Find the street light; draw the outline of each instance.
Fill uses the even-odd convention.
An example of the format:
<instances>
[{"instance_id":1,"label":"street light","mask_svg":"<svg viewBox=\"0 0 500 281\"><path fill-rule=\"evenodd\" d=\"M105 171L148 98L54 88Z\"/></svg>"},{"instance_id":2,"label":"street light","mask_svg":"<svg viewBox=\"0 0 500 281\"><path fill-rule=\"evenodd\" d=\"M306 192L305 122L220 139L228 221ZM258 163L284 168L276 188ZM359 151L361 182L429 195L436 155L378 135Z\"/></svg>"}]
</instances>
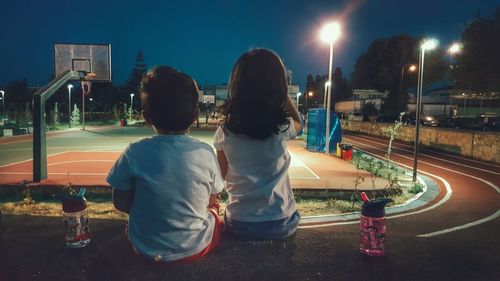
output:
<instances>
[{"instance_id":1,"label":"street light","mask_svg":"<svg viewBox=\"0 0 500 281\"><path fill-rule=\"evenodd\" d=\"M93 102L93 98L89 98L90 104L90 120L92 120L92 115L93 105L92 100Z\"/></svg>"},{"instance_id":2,"label":"street light","mask_svg":"<svg viewBox=\"0 0 500 281\"><path fill-rule=\"evenodd\" d=\"M332 73L333 51L333 43L339 38L341 33L341 29L340 24L336 22L332 22L324 26L320 34L321 40L326 43L328 43L330 47L329 66L329 74L328 79L329 85L327 93L326 119L325 147L325 153L328 155L330 151L329 150L330 120L330 112L331 104L330 106L331 98L331 90L333 85L332 80Z\"/></svg>"},{"instance_id":3,"label":"street light","mask_svg":"<svg viewBox=\"0 0 500 281\"><path fill-rule=\"evenodd\" d=\"M466 103L467 97L465 93L462 93L462 95L464 98L464 110L463 115L465 118L466 114Z\"/></svg>"},{"instance_id":4,"label":"street light","mask_svg":"<svg viewBox=\"0 0 500 281\"><path fill-rule=\"evenodd\" d=\"M402 68L401 69L401 76L399 90L398 104L398 108L399 108L401 97L404 90L404 81L405 69L408 64L403 64ZM414 72L416 70L416 66L412 64L412 65L409 66L408 69L410 72Z\"/></svg>"},{"instance_id":5,"label":"street light","mask_svg":"<svg viewBox=\"0 0 500 281\"><path fill-rule=\"evenodd\" d=\"M133 98L135 94L134 93L130 93L130 97L131 101L130 100L129 116L129 121L131 124L132 120L132 110L133 102Z\"/></svg>"},{"instance_id":6,"label":"street light","mask_svg":"<svg viewBox=\"0 0 500 281\"><path fill-rule=\"evenodd\" d=\"M330 86L331 82L330 84L330 81L326 81L325 84L324 99L323 108L327 109L326 108L326 101L327 91L327 87Z\"/></svg>"},{"instance_id":7,"label":"street light","mask_svg":"<svg viewBox=\"0 0 500 281\"><path fill-rule=\"evenodd\" d=\"M1 90L0 91L0 92L2 96L2 119L4 114L5 116L5 99L4 94L5 96L5 91Z\"/></svg>"},{"instance_id":8,"label":"street light","mask_svg":"<svg viewBox=\"0 0 500 281\"><path fill-rule=\"evenodd\" d=\"M427 50L431 50L435 48L438 43L436 39L427 39L423 41L420 47L419 70L417 88L417 92L416 115L416 131L414 149L413 178L413 182L416 182L417 176L417 162L419 143L420 114L422 90L424 69L424 65L425 53Z\"/></svg>"},{"instance_id":9,"label":"street light","mask_svg":"<svg viewBox=\"0 0 500 281\"><path fill-rule=\"evenodd\" d=\"M448 50L448 51L450 54L450 69L454 68L453 67L452 65L453 59L453 55L456 53L460 52L462 48L462 45L459 43L453 43Z\"/></svg>"},{"instance_id":10,"label":"street light","mask_svg":"<svg viewBox=\"0 0 500 281\"><path fill-rule=\"evenodd\" d=\"M303 94L300 92L298 92L296 96L297 104L297 111L299 107L299 97Z\"/></svg>"},{"instance_id":11,"label":"street light","mask_svg":"<svg viewBox=\"0 0 500 281\"><path fill-rule=\"evenodd\" d=\"M73 87L72 83L67 85L68 91L68 118L69 128L71 128L71 90Z\"/></svg>"}]
</instances>

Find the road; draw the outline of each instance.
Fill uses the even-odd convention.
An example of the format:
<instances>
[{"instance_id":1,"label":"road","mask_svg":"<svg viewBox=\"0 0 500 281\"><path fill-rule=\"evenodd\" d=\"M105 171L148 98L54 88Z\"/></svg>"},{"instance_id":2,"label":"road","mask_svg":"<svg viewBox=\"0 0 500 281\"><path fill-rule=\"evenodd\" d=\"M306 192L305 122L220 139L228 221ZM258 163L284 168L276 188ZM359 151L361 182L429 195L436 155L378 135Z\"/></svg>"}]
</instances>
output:
<instances>
[{"instance_id":1,"label":"road","mask_svg":"<svg viewBox=\"0 0 500 281\"><path fill-rule=\"evenodd\" d=\"M500 197L500 165L475 160L421 148L418 160L418 172L431 178L437 182L441 190L440 195L434 201L418 210L413 210L406 214L388 216L387 260L367 263L358 259L359 266L367 266L364 270L375 279L383 280L385 274L388 280L500 280ZM357 148L380 157L385 155L388 142L386 138L350 133L344 133L344 140L353 144ZM321 227L307 228L315 231L315 235L327 237L330 233L339 233L344 236L350 233L355 236L358 231L358 224L334 224ZM413 163L413 146L405 143L394 142L391 157L397 163L411 167Z\"/></svg>"}]
</instances>

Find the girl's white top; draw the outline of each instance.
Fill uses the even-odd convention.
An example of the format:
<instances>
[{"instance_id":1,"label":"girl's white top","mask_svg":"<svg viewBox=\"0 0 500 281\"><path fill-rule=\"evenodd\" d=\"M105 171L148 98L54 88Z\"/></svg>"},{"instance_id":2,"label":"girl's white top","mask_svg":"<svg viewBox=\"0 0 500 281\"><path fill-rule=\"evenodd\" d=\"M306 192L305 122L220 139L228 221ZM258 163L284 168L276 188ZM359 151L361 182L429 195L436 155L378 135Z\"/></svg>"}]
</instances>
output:
<instances>
[{"instance_id":1,"label":"girl's white top","mask_svg":"<svg viewBox=\"0 0 500 281\"><path fill-rule=\"evenodd\" d=\"M223 125L219 126L214 136L214 145L217 150L223 151L226 156L228 164L228 170L226 180L226 188L229 196L229 200L226 209L226 216L233 220L248 222L257 222L277 220L291 216L297 210L288 174L288 170L291 161L291 157L287 149L288 140L295 138L297 134L293 125L294 121L290 118L290 125L285 125L280 128L280 133L263 140L253 139L244 135L235 134L231 132Z\"/></svg>"}]
</instances>

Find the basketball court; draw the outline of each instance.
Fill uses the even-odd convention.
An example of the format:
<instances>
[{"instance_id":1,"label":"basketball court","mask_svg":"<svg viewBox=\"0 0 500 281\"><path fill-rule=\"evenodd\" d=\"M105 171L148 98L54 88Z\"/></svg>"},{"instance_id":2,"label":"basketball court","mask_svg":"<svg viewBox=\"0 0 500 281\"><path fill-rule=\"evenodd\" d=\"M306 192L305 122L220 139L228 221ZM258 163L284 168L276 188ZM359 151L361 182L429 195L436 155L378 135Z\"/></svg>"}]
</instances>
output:
<instances>
[{"instance_id":1,"label":"basketball court","mask_svg":"<svg viewBox=\"0 0 500 281\"><path fill-rule=\"evenodd\" d=\"M63 185L70 182L74 185L101 186L107 186L105 178L112 166L128 143L138 140L143 137L151 136L151 128L113 128L108 131L103 131L96 133L89 131L70 131L66 133L58 133L58 135L49 137L48 141L47 172L48 178L40 182L41 185ZM6 164L0 166L0 185L16 185L23 181L32 182L33 159L27 159ZM2 158L10 152L17 154L24 154L29 157L31 141L21 137L18 143L13 139L5 139L0 145L0 154ZM317 175L295 155L292 155L290 174L291 178L301 179L318 180L319 176ZM192 132L192 134L211 145L213 132ZM59 151L54 153L51 151Z\"/></svg>"},{"instance_id":2,"label":"basketball court","mask_svg":"<svg viewBox=\"0 0 500 281\"><path fill-rule=\"evenodd\" d=\"M134 142L154 134L151 128L145 127L121 127L117 125L103 128L96 128L90 127L84 131L76 129L63 132L50 133L47 138L47 178L37 183L33 183L32 141L27 136L4 138L0 140L0 186L6 186L18 185L23 182L43 186L60 186L70 183L74 185L90 187L109 187L105 179L112 166L129 143ZM289 149L292 159L289 170L289 174L293 189L344 189L349 190L354 187L353 181L357 175L355 166L334 156L328 156L322 153L311 152L305 149L305 142L301 140L289 141ZM194 127L189 134L212 146L214 130L198 130ZM360 188L372 189L367 180ZM359 175L366 177L370 176L365 172L361 171ZM376 188L382 187L384 182L380 181Z\"/></svg>"}]
</instances>

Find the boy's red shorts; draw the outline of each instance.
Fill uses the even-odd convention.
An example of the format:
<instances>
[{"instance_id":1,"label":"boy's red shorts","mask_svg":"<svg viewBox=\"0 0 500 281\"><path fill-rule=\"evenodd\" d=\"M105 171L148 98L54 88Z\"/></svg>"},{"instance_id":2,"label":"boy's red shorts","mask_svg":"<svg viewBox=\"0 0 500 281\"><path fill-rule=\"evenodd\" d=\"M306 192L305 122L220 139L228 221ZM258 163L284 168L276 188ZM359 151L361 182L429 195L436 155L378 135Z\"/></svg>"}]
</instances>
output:
<instances>
[{"instance_id":1,"label":"boy's red shorts","mask_svg":"<svg viewBox=\"0 0 500 281\"><path fill-rule=\"evenodd\" d=\"M223 220L218 216L217 211L213 209L209 209L209 211L215 218L215 223L214 230L211 242L200 252L191 256L186 257L178 260L172 261L155 261L149 258L143 256L133 247L135 253L149 262L153 262L159 265L169 265L189 263L198 260L206 255L216 248L220 241L223 232L224 224ZM126 235L128 239L128 223L125 230Z\"/></svg>"}]
</instances>

